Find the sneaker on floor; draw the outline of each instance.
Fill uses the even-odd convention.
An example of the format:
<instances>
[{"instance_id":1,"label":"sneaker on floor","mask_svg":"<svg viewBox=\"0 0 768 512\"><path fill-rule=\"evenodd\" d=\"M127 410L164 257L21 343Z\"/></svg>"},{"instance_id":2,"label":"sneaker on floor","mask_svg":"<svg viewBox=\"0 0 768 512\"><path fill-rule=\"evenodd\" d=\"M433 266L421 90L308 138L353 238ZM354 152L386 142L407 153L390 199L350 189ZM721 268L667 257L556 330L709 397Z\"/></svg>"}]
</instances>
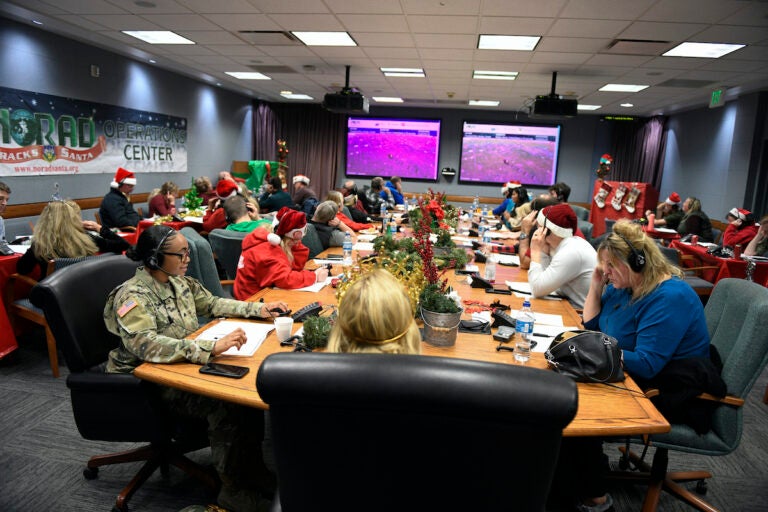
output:
<instances>
[{"instance_id":1,"label":"sneaker on floor","mask_svg":"<svg viewBox=\"0 0 768 512\"><path fill-rule=\"evenodd\" d=\"M592 505L588 505L581 503L577 503L576 510L579 512L613 512L613 500L611 494L606 494L606 501L601 504Z\"/></svg>"}]
</instances>

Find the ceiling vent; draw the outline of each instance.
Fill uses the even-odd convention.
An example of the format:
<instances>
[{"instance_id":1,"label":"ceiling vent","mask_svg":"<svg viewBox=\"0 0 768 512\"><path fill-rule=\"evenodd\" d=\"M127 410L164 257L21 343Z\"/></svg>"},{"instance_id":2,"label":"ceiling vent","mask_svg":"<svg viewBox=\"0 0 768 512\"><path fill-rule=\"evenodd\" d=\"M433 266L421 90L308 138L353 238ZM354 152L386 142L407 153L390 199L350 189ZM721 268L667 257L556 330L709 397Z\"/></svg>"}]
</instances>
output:
<instances>
[{"instance_id":1,"label":"ceiling vent","mask_svg":"<svg viewBox=\"0 0 768 512\"><path fill-rule=\"evenodd\" d=\"M302 45L301 41L288 32L286 31L266 31L245 30L237 32L241 37L250 43L257 46L298 46Z\"/></svg>"},{"instance_id":2,"label":"ceiling vent","mask_svg":"<svg viewBox=\"0 0 768 512\"><path fill-rule=\"evenodd\" d=\"M624 39L616 39L611 42L606 49L600 52L606 54L635 55L658 56L670 49L675 44L669 41L646 40Z\"/></svg>"},{"instance_id":3,"label":"ceiling vent","mask_svg":"<svg viewBox=\"0 0 768 512\"><path fill-rule=\"evenodd\" d=\"M699 88L712 86L716 82L705 80L683 79L679 79L675 78L677 79L672 79L656 84L656 87L663 87L686 88Z\"/></svg>"},{"instance_id":4,"label":"ceiling vent","mask_svg":"<svg viewBox=\"0 0 768 512\"><path fill-rule=\"evenodd\" d=\"M278 65L248 65L248 67L255 71L269 76L276 74L297 74L297 72L292 68L288 66Z\"/></svg>"}]
</instances>

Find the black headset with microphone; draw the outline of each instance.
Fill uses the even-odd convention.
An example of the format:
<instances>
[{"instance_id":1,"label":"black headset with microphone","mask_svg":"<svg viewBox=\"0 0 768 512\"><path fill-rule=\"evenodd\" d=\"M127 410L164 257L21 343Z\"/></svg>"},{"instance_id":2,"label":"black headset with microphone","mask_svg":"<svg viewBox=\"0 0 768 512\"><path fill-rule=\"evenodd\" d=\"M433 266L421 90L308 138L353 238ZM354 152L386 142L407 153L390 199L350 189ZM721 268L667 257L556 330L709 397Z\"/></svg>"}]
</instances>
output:
<instances>
[{"instance_id":1,"label":"black headset with microphone","mask_svg":"<svg viewBox=\"0 0 768 512\"><path fill-rule=\"evenodd\" d=\"M614 233L622 239L627 245L631 251L627 258L627 261L631 270L638 273L642 271L646 263L646 258L644 252L637 249L622 235L614 230Z\"/></svg>"},{"instance_id":2,"label":"black headset with microphone","mask_svg":"<svg viewBox=\"0 0 768 512\"><path fill-rule=\"evenodd\" d=\"M161 249L166 241L175 231L173 228L168 227L166 232L161 239L146 262L147 267L153 270L162 270L161 267L163 261Z\"/></svg>"}]
</instances>

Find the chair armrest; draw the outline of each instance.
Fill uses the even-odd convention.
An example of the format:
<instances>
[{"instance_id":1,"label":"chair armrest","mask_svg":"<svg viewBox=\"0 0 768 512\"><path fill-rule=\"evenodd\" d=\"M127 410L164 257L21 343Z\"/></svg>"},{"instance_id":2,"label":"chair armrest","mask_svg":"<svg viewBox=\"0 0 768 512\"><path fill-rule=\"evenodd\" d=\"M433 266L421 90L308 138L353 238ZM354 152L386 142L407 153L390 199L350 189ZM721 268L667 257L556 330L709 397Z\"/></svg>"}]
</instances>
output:
<instances>
[{"instance_id":1,"label":"chair armrest","mask_svg":"<svg viewBox=\"0 0 768 512\"><path fill-rule=\"evenodd\" d=\"M132 226L123 226L118 228L120 230L118 231L127 232L136 232L136 227Z\"/></svg>"},{"instance_id":2,"label":"chair armrest","mask_svg":"<svg viewBox=\"0 0 768 512\"><path fill-rule=\"evenodd\" d=\"M744 405L744 399L730 395L720 398L708 393L701 393L695 397L704 400L712 401L736 407L740 407ZM653 388L644 391L646 397L650 399L660 395L660 390Z\"/></svg>"},{"instance_id":3,"label":"chair armrest","mask_svg":"<svg viewBox=\"0 0 768 512\"><path fill-rule=\"evenodd\" d=\"M17 282L26 283L30 288L38 284L38 281L28 276L16 273L15 273L8 276L5 286L3 297L5 304L11 304L16 300L15 291Z\"/></svg>"}]
</instances>

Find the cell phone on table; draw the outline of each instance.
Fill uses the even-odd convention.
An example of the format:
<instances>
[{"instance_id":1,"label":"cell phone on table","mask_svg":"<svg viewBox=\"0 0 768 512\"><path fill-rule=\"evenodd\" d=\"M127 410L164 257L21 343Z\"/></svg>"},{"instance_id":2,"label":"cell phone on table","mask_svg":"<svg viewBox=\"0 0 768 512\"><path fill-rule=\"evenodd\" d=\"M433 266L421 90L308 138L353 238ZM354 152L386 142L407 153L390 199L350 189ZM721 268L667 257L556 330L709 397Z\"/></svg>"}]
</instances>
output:
<instances>
[{"instance_id":1,"label":"cell phone on table","mask_svg":"<svg viewBox=\"0 0 768 512\"><path fill-rule=\"evenodd\" d=\"M251 370L247 367L218 363L212 363L210 362L200 368L199 372L201 373L233 378L242 378Z\"/></svg>"},{"instance_id":2,"label":"cell phone on table","mask_svg":"<svg viewBox=\"0 0 768 512\"><path fill-rule=\"evenodd\" d=\"M498 294L511 295L511 291L507 285L493 285L493 287L491 288L486 288L484 293Z\"/></svg>"}]
</instances>

